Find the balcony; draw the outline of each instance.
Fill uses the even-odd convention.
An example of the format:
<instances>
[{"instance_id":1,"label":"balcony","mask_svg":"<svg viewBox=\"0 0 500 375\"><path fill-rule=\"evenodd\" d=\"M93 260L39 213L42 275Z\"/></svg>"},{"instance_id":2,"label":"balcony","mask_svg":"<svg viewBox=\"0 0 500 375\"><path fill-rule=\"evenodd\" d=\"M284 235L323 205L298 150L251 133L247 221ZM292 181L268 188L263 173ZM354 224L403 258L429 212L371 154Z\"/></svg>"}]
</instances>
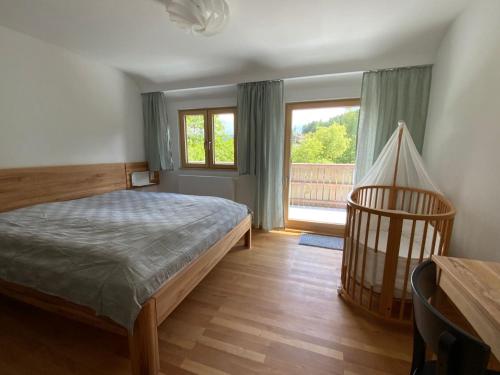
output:
<instances>
[{"instance_id":1,"label":"balcony","mask_svg":"<svg viewBox=\"0 0 500 375\"><path fill-rule=\"evenodd\" d=\"M316 222L341 225L345 224L346 216L346 202L348 194L352 189L353 185L354 164L322 164L300 163L292 163L290 174L290 187L289 198L288 219L297 221Z\"/></svg>"}]
</instances>

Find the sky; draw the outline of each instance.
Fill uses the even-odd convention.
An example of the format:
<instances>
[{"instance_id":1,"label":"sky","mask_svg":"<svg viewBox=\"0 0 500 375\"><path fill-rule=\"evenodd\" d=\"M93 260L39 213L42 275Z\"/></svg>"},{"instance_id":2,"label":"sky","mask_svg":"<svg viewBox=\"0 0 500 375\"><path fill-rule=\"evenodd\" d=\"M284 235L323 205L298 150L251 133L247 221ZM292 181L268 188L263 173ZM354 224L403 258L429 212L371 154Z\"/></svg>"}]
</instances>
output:
<instances>
[{"instance_id":1,"label":"sky","mask_svg":"<svg viewBox=\"0 0 500 375\"><path fill-rule=\"evenodd\" d=\"M232 113L227 113L229 114L218 114L217 116L221 121L224 126L225 133L231 136L235 135L234 134L234 117Z\"/></svg>"}]
</instances>

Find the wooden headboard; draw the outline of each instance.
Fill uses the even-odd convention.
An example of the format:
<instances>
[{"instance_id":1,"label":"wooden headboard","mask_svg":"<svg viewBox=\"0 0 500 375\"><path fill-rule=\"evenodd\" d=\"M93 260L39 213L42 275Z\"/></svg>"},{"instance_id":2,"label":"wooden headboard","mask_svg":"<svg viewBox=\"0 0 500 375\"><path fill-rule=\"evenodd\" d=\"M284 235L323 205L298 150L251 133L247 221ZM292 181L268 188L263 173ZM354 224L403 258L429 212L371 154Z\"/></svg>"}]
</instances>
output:
<instances>
[{"instance_id":1,"label":"wooden headboard","mask_svg":"<svg viewBox=\"0 0 500 375\"><path fill-rule=\"evenodd\" d=\"M76 199L126 188L127 181L124 163L115 163L111 164L76 165L66 166L42 167L7 169L0 169L0 212L41 203Z\"/></svg>"}]
</instances>

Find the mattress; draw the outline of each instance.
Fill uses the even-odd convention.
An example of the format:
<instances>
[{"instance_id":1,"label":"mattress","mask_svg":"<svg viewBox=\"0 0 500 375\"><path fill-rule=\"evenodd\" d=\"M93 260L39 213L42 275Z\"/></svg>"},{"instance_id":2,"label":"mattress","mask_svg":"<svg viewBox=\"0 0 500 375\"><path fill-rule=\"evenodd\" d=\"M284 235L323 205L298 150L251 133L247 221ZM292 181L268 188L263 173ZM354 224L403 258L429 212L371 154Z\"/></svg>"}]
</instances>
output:
<instances>
[{"instance_id":1,"label":"mattress","mask_svg":"<svg viewBox=\"0 0 500 375\"><path fill-rule=\"evenodd\" d=\"M380 292L382 287L389 227L389 218L381 216L380 230L378 244L378 251L375 251L376 238L377 232L377 219L373 215L368 230L368 234L367 241L365 241L367 228L367 224L366 220L362 220L361 225L359 243L356 247L357 232L354 239L348 238L346 249L346 255L348 260L352 251L353 270L355 256L356 252L358 260L355 269L356 281L361 282L363 270L363 256L365 245L367 249L366 255L363 284L368 288L373 287L374 292ZM421 250L423 259L429 258L433 254L437 254L440 241L440 236L439 231L435 233L436 237L433 251L433 240L435 230L433 226L428 225L423 249L422 245L424 238L424 232L425 222L417 220L416 222L406 288L405 298L411 298L411 287L409 277L414 269L420 262ZM410 249L411 234L413 222L410 220L403 220L395 283L395 297L403 297L404 284L406 272L408 253Z\"/></svg>"},{"instance_id":2,"label":"mattress","mask_svg":"<svg viewBox=\"0 0 500 375\"><path fill-rule=\"evenodd\" d=\"M99 315L108 317L131 331L142 304L152 296L166 280L222 238L246 217L248 210L246 206L221 198L132 191L118 191L110 193L71 201L37 205L0 214L0 279L33 288L44 293L60 297L71 302L90 307Z\"/></svg>"}]
</instances>

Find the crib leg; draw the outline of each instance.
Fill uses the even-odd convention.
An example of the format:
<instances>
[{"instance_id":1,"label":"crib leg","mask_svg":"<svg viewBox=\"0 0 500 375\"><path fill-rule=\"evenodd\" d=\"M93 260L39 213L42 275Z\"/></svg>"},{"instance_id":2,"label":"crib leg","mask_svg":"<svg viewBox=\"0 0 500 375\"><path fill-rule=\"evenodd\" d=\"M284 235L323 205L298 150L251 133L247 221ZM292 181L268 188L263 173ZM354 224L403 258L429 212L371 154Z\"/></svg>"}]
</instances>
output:
<instances>
[{"instance_id":1,"label":"crib leg","mask_svg":"<svg viewBox=\"0 0 500 375\"><path fill-rule=\"evenodd\" d=\"M381 315L387 318L390 318L392 311L394 292L399 253L399 249L401 238L403 220L400 218L394 218L393 216L390 220L385 261L384 270L383 281L379 306L379 311Z\"/></svg>"}]
</instances>

